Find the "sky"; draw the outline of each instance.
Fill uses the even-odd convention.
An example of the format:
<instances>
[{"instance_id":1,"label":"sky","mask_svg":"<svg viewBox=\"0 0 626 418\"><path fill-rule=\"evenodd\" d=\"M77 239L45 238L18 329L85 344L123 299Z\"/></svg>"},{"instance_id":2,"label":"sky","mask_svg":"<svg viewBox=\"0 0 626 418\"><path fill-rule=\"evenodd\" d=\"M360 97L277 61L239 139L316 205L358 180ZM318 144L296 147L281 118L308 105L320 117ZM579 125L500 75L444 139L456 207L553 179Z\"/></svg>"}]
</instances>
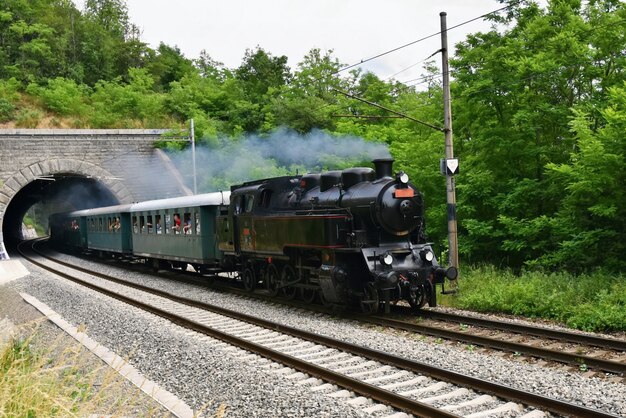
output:
<instances>
[{"instance_id":1,"label":"sky","mask_svg":"<svg viewBox=\"0 0 626 418\"><path fill-rule=\"evenodd\" d=\"M311 48L319 48L324 51L333 49L333 55L343 64L352 64L434 33L440 30L440 12L447 12L447 23L450 27L504 6L495 0L289 0L127 0L129 19L141 29L143 41L155 48L162 42L179 48L187 58L197 58L203 50L230 69L240 65L247 48L253 49L258 46L275 56L286 55L290 67L294 70ZM435 37L367 63L362 67L385 79L395 74L396 81L408 81L422 74L422 63L396 75L400 71L424 60L441 47L440 36ZM448 41L450 48L464 39L467 34L490 29L490 22L479 20L449 31ZM436 54L432 59L440 66L441 56ZM73 0L81 10L84 0Z\"/></svg>"}]
</instances>

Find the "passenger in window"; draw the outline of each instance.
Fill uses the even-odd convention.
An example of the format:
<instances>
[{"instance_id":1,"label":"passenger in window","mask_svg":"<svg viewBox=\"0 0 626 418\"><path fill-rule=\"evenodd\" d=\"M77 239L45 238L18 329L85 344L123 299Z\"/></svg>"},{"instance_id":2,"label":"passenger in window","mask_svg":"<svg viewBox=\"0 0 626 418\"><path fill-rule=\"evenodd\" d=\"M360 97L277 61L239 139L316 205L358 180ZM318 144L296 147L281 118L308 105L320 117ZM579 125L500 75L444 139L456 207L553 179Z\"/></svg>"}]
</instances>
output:
<instances>
[{"instance_id":1,"label":"passenger in window","mask_svg":"<svg viewBox=\"0 0 626 418\"><path fill-rule=\"evenodd\" d=\"M190 234L192 233L191 226L191 218L189 214L186 214L185 217L183 230L185 234Z\"/></svg>"},{"instance_id":2,"label":"passenger in window","mask_svg":"<svg viewBox=\"0 0 626 418\"><path fill-rule=\"evenodd\" d=\"M180 215L177 213L175 213L174 216L174 225L172 228L175 232L176 234L180 233L181 228L180 226L181 222Z\"/></svg>"}]
</instances>

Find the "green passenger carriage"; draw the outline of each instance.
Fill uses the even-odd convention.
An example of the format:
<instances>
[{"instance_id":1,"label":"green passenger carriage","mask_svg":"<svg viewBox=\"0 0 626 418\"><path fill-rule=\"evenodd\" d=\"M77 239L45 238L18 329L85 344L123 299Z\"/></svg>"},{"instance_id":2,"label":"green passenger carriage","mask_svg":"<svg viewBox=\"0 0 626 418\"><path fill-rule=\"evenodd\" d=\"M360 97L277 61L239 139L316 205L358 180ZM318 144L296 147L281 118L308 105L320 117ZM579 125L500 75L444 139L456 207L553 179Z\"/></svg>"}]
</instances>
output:
<instances>
[{"instance_id":1,"label":"green passenger carriage","mask_svg":"<svg viewBox=\"0 0 626 418\"><path fill-rule=\"evenodd\" d=\"M149 258L155 269L166 267L168 263L175 267L185 268L188 263L193 265L196 270L206 270L219 267L222 256L217 245L215 223L219 214L227 212L230 192L217 192L192 196L157 200L139 203L132 205L130 211L133 246L134 256Z\"/></svg>"},{"instance_id":2,"label":"green passenger carriage","mask_svg":"<svg viewBox=\"0 0 626 418\"><path fill-rule=\"evenodd\" d=\"M131 205L118 205L107 207L75 211L70 213L70 217L75 217L79 219L81 230L85 231L87 238L88 249L104 252L110 252L122 254L132 254L132 238L130 234L130 217L129 213Z\"/></svg>"}]
</instances>

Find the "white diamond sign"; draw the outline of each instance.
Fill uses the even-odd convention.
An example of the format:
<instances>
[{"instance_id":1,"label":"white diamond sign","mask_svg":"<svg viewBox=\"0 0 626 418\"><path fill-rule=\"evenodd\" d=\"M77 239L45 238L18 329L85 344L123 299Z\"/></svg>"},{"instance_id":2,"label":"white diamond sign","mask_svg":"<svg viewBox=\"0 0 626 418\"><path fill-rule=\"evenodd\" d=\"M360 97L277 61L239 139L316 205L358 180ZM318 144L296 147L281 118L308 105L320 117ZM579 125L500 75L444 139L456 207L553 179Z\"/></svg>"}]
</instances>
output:
<instances>
[{"instance_id":1,"label":"white diamond sign","mask_svg":"<svg viewBox=\"0 0 626 418\"><path fill-rule=\"evenodd\" d=\"M446 165L447 175L455 175L459 173L459 163L458 159L446 159Z\"/></svg>"}]
</instances>

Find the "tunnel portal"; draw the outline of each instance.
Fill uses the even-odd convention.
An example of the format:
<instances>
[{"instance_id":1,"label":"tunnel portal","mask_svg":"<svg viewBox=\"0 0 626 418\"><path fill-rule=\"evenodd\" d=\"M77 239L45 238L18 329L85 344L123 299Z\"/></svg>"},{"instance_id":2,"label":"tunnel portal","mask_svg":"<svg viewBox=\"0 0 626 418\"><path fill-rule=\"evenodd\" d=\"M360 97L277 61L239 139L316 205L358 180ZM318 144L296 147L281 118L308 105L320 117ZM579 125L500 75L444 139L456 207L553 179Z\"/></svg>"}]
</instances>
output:
<instances>
[{"instance_id":1,"label":"tunnel portal","mask_svg":"<svg viewBox=\"0 0 626 418\"><path fill-rule=\"evenodd\" d=\"M73 173L57 173L57 174L38 177L19 190L13 197L6 208L2 225L2 231L6 248L11 253L18 242L22 240L22 222L25 215L30 208L34 206L38 207L37 213L42 227L47 230L47 217L53 213L96 207L120 204L118 197L105 185L96 179Z\"/></svg>"}]
</instances>

